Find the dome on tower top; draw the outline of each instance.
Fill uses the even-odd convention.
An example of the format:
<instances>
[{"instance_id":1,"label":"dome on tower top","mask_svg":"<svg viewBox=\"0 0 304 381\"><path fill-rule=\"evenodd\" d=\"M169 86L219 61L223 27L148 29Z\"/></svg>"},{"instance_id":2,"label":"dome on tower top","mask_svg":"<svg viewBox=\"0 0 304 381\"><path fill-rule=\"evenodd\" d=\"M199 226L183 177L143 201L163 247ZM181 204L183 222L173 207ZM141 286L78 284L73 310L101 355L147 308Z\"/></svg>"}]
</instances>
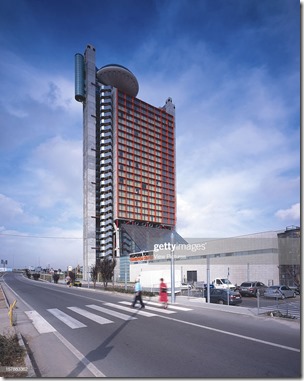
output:
<instances>
[{"instance_id":1,"label":"dome on tower top","mask_svg":"<svg viewBox=\"0 0 304 381\"><path fill-rule=\"evenodd\" d=\"M138 81L132 72L123 66L116 64L110 64L105 66L104 66L97 71L97 77L100 82L105 85L109 85L115 87L125 93L131 96L136 97L138 93L139 89Z\"/></svg>"}]
</instances>

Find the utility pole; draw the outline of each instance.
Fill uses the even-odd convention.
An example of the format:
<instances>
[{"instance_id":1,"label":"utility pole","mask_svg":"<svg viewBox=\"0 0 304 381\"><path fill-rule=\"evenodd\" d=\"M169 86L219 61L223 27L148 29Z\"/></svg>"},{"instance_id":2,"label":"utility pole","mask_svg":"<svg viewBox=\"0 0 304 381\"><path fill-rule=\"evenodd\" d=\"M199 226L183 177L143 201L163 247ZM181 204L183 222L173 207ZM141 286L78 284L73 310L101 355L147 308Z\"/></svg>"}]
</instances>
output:
<instances>
[{"instance_id":1,"label":"utility pole","mask_svg":"<svg viewBox=\"0 0 304 381\"><path fill-rule=\"evenodd\" d=\"M207 259L207 302L210 303L210 258L208 254Z\"/></svg>"}]
</instances>

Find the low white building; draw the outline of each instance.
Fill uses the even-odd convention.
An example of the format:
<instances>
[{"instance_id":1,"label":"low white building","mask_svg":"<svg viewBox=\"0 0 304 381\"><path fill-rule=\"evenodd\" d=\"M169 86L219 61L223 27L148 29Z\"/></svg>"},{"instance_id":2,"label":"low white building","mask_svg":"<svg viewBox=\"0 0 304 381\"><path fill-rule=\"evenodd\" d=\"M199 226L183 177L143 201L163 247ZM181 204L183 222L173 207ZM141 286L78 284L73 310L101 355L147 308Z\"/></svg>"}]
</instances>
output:
<instances>
[{"instance_id":1,"label":"low white building","mask_svg":"<svg viewBox=\"0 0 304 381\"><path fill-rule=\"evenodd\" d=\"M188 245L176 244L169 242L164 242L154 245L153 251L133 254L130 255L129 267L130 281L134 281L146 271L155 274L155 284L166 274L166 282L171 283L171 269L172 263L171 259L173 253L174 263L174 270L178 274L178 278L184 283L211 282L216 278L227 278L234 284L239 285L243 282L250 281L259 281L264 283L268 286L281 283L293 285L295 277L288 276L287 272L299 272L300 266L300 227L293 227L282 230L257 233L237 237L210 239L203 240L187 239ZM286 255L282 255L282 238L287 245L283 250ZM118 260L116 274L119 274L119 258Z\"/></svg>"},{"instance_id":2,"label":"low white building","mask_svg":"<svg viewBox=\"0 0 304 381\"><path fill-rule=\"evenodd\" d=\"M228 278L233 284L240 285L242 282L258 280L268 285L280 284L280 272L278 234L284 232L284 230L258 233L236 237L219 239L205 240L199 242L187 239L188 245L169 243L162 243L154 246L153 252L149 252L149 257L147 261L147 252L143 256L130 254L130 281L134 281L139 276L148 271L155 273L159 272L159 278L163 273L170 274L172 253L174 260L174 271L181 274L181 281L190 283L201 282L211 282L215 278ZM171 279L166 279L166 283L170 283Z\"/></svg>"}]
</instances>

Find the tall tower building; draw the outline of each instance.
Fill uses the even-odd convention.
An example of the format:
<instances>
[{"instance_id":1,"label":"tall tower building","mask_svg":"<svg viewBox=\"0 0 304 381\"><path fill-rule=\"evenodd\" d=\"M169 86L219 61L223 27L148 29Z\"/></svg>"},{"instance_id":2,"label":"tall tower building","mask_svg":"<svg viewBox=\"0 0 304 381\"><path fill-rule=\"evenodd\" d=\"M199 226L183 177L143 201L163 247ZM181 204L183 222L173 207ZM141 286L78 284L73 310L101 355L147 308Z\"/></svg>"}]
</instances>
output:
<instances>
[{"instance_id":1,"label":"tall tower building","mask_svg":"<svg viewBox=\"0 0 304 381\"><path fill-rule=\"evenodd\" d=\"M175 129L175 108L171 98L167 99L163 107L155 107L137 98L139 87L136 77L125 67L115 64L106 65L98 69L95 62L95 48L88 44L83 55L78 53L75 56L75 99L83 104L83 265L85 278L98 258L109 256L120 258L120 276L123 280L128 274L129 254L139 252L153 252L153 245L168 242L173 238L176 243L186 243L175 231L176 219Z\"/></svg>"}]
</instances>

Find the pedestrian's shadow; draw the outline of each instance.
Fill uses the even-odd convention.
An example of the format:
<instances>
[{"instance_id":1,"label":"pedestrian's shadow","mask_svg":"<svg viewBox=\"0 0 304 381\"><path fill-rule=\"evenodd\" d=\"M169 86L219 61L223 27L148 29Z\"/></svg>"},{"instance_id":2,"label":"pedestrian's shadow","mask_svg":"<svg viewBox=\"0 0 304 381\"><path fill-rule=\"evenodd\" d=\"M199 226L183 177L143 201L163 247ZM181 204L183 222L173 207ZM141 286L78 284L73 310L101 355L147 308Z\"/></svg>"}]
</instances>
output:
<instances>
[{"instance_id":1,"label":"pedestrian's shadow","mask_svg":"<svg viewBox=\"0 0 304 381\"><path fill-rule=\"evenodd\" d=\"M93 362L95 360L101 360L107 357L107 356L114 347L110 344L115 337L134 319L130 319L136 316L140 309L136 309L129 319L119 326L109 337L105 339L103 343L95 349L88 353L85 358L81 361L79 361L77 365L66 377L77 377L87 366L89 362Z\"/></svg>"}]
</instances>

